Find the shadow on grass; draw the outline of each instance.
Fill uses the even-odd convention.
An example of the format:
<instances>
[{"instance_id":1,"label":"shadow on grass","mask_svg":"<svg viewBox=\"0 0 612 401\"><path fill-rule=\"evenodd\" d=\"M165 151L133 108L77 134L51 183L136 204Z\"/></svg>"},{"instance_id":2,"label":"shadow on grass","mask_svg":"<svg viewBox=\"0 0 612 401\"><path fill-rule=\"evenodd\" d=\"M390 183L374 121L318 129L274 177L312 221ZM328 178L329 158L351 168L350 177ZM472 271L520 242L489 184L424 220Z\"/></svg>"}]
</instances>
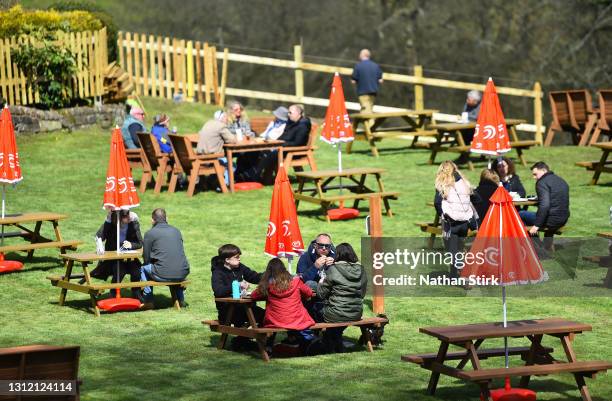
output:
<instances>
[{"instance_id":1,"label":"shadow on grass","mask_svg":"<svg viewBox=\"0 0 612 401\"><path fill-rule=\"evenodd\" d=\"M93 311L90 299L80 299L76 300L66 300L63 305L76 310L77 310L89 313L89 314L93 315ZM155 310L174 309L174 306L171 298L163 295L154 295L154 300ZM145 312L138 309L135 310L107 313L101 310L101 315L108 315L117 313L132 312ZM128 288L127 292L126 290L122 291L121 296L124 298L132 298ZM98 301L114 297L109 294L98 299ZM59 306L59 301L50 301L49 304ZM66 296L70 296L70 291Z\"/></svg>"}]
</instances>

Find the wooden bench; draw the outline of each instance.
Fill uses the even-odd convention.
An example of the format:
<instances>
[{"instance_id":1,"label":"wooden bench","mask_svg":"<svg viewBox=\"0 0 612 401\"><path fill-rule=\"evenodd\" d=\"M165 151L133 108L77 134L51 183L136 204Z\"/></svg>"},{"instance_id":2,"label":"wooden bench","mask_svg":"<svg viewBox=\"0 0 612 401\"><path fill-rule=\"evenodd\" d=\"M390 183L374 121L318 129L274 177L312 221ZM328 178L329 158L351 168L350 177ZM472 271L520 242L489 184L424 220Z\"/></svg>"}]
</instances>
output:
<instances>
[{"instance_id":1,"label":"wooden bench","mask_svg":"<svg viewBox=\"0 0 612 401\"><path fill-rule=\"evenodd\" d=\"M268 337L272 337L273 342L277 333L290 331L288 329L278 328L246 328L229 326L220 324L218 320L203 320L202 324L209 326L211 331L251 338L253 338L257 341L262 357L266 362L269 361L269 356L266 350L266 344ZM371 317L362 319L358 321L331 323L318 323L308 328L317 331L324 331L330 328L350 327L352 326L361 328L360 343L366 345L369 352L373 352L374 345L372 341L370 333L367 329L377 327L375 328L383 327L389 322L387 318L383 317ZM225 339L222 338L218 345L218 349L223 349L225 345Z\"/></svg>"},{"instance_id":2,"label":"wooden bench","mask_svg":"<svg viewBox=\"0 0 612 401\"><path fill-rule=\"evenodd\" d=\"M79 400L80 394L79 386L83 383L78 378L78 371L80 350L80 346L60 346L38 345L31 345L7 348L0 348L0 380L54 380L71 381L73 386L69 395L58 395L43 397L32 397L33 399L58 400ZM0 395L0 399L16 400L23 399L30 399L30 396L18 396L6 398Z\"/></svg>"},{"instance_id":3,"label":"wooden bench","mask_svg":"<svg viewBox=\"0 0 612 401\"><path fill-rule=\"evenodd\" d=\"M82 244L84 242L80 240L68 240L66 241L54 241L33 243L29 243L10 245L0 246L0 252L3 253L19 251L30 251L38 249L51 248L59 248L63 254L67 249L76 250L78 245Z\"/></svg>"},{"instance_id":4,"label":"wooden bench","mask_svg":"<svg viewBox=\"0 0 612 401\"><path fill-rule=\"evenodd\" d=\"M142 169L142 174L140 182L139 191L144 193L149 182L152 178L152 170L142 148L135 149L125 149L126 156L131 169Z\"/></svg>"},{"instance_id":5,"label":"wooden bench","mask_svg":"<svg viewBox=\"0 0 612 401\"><path fill-rule=\"evenodd\" d=\"M576 362L563 362L551 364L535 365L530 365L506 368L485 369L470 371L463 371L458 373L458 377L462 379L477 382L488 382L494 379L508 377L522 376L543 375L558 373L573 373L582 376L592 377L599 372L604 372L612 368L612 363L605 361L578 361Z\"/></svg>"},{"instance_id":6,"label":"wooden bench","mask_svg":"<svg viewBox=\"0 0 612 401\"><path fill-rule=\"evenodd\" d=\"M437 353L427 353L423 354L415 354L405 355L401 357L401 361L414 363L426 367L435 362L438 355ZM488 349L478 349L477 353L480 360L496 357L500 357L505 355L505 351L504 348L490 348ZM465 364L469 358L469 355L467 351L457 351L455 352L450 352L446 354L445 360L463 360L460 366ZM526 346L520 347L509 347L508 352L509 356L520 355L523 360L527 359L530 351L530 347ZM550 347L542 347L540 353L549 356L554 350Z\"/></svg>"}]
</instances>

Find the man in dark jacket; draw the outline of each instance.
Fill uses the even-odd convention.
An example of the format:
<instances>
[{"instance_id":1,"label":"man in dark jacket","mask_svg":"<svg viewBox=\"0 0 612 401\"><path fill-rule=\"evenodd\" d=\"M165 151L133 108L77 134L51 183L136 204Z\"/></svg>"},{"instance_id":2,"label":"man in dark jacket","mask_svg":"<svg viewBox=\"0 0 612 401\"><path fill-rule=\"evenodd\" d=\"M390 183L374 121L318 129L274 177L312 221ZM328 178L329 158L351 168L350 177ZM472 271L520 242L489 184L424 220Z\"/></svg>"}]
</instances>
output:
<instances>
[{"instance_id":1,"label":"man in dark jacket","mask_svg":"<svg viewBox=\"0 0 612 401\"><path fill-rule=\"evenodd\" d=\"M244 281L253 284L258 284L261 278L262 274L252 270L240 262L241 251L236 245L230 244L222 245L218 250L218 256L211 258L211 266L212 274L211 283L215 299L216 298L232 297L232 281L238 281L241 286L241 290L245 290L248 286ZM236 307L233 312L231 323L237 326L243 326L249 322L244 308ZM219 322L226 322L229 304L221 302L216 302ZM257 322L262 323L264 315L264 310L256 306L252 307Z\"/></svg>"},{"instance_id":2,"label":"man in dark jacket","mask_svg":"<svg viewBox=\"0 0 612 401\"><path fill-rule=\"evenodd\" d=\"M570 215L569 206L569 186L565 180L551 172L547 164L543 162L537 162L531 168L533 177L537 180L536 185L536 191L538 198L538 208L537 213L526 211L520 211L521 217L526 225L531 226L530 231L530 235L536 235L542 229L545 233L545 237L552 237L554 233L568 221Z\"/></svg>"},{"instance_id":3,"label":"man in dark jacket","mask_svg":"<svg viewBox=\"0 0 612 401\"><path fill-rule=\"evenodd\" d=\"M324 269L334 263L335 255L335 248L332 243L330 235L325 233L321 233L311 242L306 252L300 256L297 266L297 273L305 283L310 281L317 282L322 278Z\"/></svg>"},{"instance_id":4,"label":"man in dark jacket","mask_svg":"<svg viewBox=\"0 0 612 401\"><path fill-rule=\"evenodd\" d=\"M382 75L383 74L380 66L371 60L371 52L367 49L361 49L359 56L359 62L354 67L351 77L352 82L357 85L357 93L362 112L372 113L375 99L379 89L379 85L383 82Z\"/></svg>"},{"instance_id":5,"label":"man in dark jacket","mask_svg":"<svg viewBox=\"0 0 612 401\"><path fill-rule=\"evenodd\" d=\"M183 281L189 273L190 268L184 251L182 235L179 230L167 223L165 210L161 208L157 208L152 213L152 229L147 232L144 237L143 256L144 264L141 270L141 281L148 281L171 282L178 281ZM144 302L143 309L151 309L154 307L153 302L153 291L152 287L143 287ZM179 287L176 291L176 296L180 304L185 306L183 288Z\"/></svg>"}]
</instances>

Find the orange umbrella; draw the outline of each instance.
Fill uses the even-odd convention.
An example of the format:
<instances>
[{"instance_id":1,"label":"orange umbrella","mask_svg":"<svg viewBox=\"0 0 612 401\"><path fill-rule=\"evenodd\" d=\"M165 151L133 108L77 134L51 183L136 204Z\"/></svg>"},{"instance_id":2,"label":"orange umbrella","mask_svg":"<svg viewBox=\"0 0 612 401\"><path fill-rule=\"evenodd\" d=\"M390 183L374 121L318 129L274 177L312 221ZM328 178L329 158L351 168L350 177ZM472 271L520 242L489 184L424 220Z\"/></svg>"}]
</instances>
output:
<instances>
[{"instance_id":1,"label":"orange umbrella","mask_svg":"<svg viewBox=\"0 0 612 401\"><path fill-rule=\"evenodd\" d=\"M342 172L342 159L341 144L344 142L349 142L354 140L354 134L350 120L346 109L345 100L342 83L339 74L336 72L333 79L325 120L321 134L321 140L337 146L338 150L338 171ZM343 219L357 217L359 212L354 209L344 208L342 202L339 209L334 209L327 212L331 219ZM342 179L340 176L340 190L342 193Z\"/></svg>"},{"instance_id":2,"label":"orange umbrella","mask_svg":"<svg viewBox=\"0 0 612 401\"><path fill-rule=\"evenodd\" d=\"M120 241L120 210L124 209L128 209L139 206L139 200L133 180L128 162L122 137L121 131L118 127L113 130L111 138L111 145L103 203L105 209L113 210L117 212L117 218L116 249L119 254L121 252ZM98 302L100 308L111 312L123 310L132 310L140 307L140 301L132 298L121 298L120 291L121 290L117 289L115 298L106 299ZM119 279L119 261L117 261L117 279Z\"/></svg>"},{"instance_id":3,"label":"orange umbrella","mask_svg":"<svg viewBox=\"0 0 612 401\"><path fill-rule=\"evenodd\" d=\"M11 184L15 185L23 179L19 163L19 159L11 114L8 106L4 106L0 115L0 183L2 183L2 220L5 216L5 196L6 184ZM23 268L22 262L4 260L4 254L0 252L0 273L5 273ZM4 225L2 225L2 244L4 244Z\"/></svg>"},{"instance_id":4,"label":"orange umbrella","mask_svg":"<svg viewBox=\"0 0 612 401\"><path fill-rule=\"evenodd\" d=\"M473 258L469 261L461 271L461 276L465 278L473 276L496 280L502 287L503 313L503 325L507 328L506 285L533 284L545 281L549 278L542 266L529 236L507 190L501 184L490 198L491 204L478 230L478 233L469 251ZM535 399L535 393L530 390L510 387L510 377L506 377L505 388L491 391L494 400L508 399L526 401ZM504 338L505 352L505 367L509 366L507 338Z\"/></svg>"},{"instance_id":5,"label":"orange umbrella","mask_svg":"<svg viewBox=\"0 0 612 401\"><path fill-rule=\"evenodd\" d=\"M281 165L278 170L276 177L272 196L269 221L264 253L272 257L288 257L289 265L291 271L291 260L293 256L297 256L304 252L304 246L298 222L293 193L287 174L283 165Z\"/></svg>"},{"instance_id":6,"label":"orange umbrella","mask_svg":"<svg viewBox=\"0 0 612 401\"><path fill-rule=\"evenodd\" d=\"M500 155L511 150L505 120L494 84L492 78L489 77L484 93L473 139L470 149L471 152L492 155Z\"/></svg>"}]
</instances>

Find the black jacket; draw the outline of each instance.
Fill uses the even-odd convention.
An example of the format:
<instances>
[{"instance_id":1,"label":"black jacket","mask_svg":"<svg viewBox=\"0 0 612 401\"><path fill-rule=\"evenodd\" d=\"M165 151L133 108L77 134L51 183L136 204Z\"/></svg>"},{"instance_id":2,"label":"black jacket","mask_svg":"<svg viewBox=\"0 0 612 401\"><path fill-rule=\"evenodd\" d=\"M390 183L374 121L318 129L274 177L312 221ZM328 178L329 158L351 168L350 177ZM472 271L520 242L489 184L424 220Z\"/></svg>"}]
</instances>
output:
<instances>
[{"instance_id":1,"label":"black jacket","mask_svg":"<svg viewBox=\"0 0 612 401\"><path fill-rule=\"evenodd\" d=\"M116 251L116 224L106 221L105 221L97 231L96 236L102 239L105 243L105 251ZM143 245L143 241L138 220L132 220L128 223L128 227L126 235L126 240L130 242L132 247L131 249L140 249Z\"/></svg>"},{"instance_id":2,"label":"black jacket","mask_svg":"<svg viewBox=\"0 0 612 401\"><path fill-rule=\"evenodd\" d=\"M497 184L489 180L481 180L478 186L475 190L471 198L472 203L479 217L479 220L482 221L486 214L490 205L490 201L489 200L498 187Z\"/></svg>"},{"instance_id":3,"label":"black jacket","mask_svg":"<svg viewBox=\"0 0 612 401\"><path fill-rule=\"evenodd\" d=\"M211 268L212 274L211 283L215 299L216 297L232 297L232 283L235 279L240 282L244 280L252 284L258 284L263 273L257 273L241 263L237 269L229 269L224 266L224 261L218 256L216 256L211 259ZM222 322L226 320L226 315L228 304L224 303L215 303L218 311L218 319Z\"/></svg>"},{"instance_id":4,"label":"black jacket","mask_svg":"<svg viewBox=\"0 0 612 401\"><path fill-rule=\"evenodd\" d=\"M536 190L538 198L538 209L534 225L538 227L557 228L563 226L568 220L570 215L569 206L569 187L565 180L551 172L547 172L536 182Z\"/></svg>"},{"instance_id":5,"label":"black jacket","mask_svg":"<svg viewBox=\"0 0 612 401\"><path fill-rule=\"evenodd\" d=\"M509 192L514 192L518 193L523 199L526 195L526 193L525 188L524 188L518 175L515 174L511 176L511 178L507 181L502 183L505 189Z\"/></svg>"},{"instance_id":6,"label":"black jacket","mask_svg":"<svg viewBox=\"0 0 612 401\"><path fill-rule=\"evenodd\" d=\"M278 139L284 141L283 146L303 146L307 145L311 128L311 120L305 117L303 117L296 122L289 120L282 134Z\"/></svg>"},{"instance_id":7,"label":"black jacket","mask_svg":"<svg viewBox=\"0 0 612 401\"><path fill-rule=\"evenodd\" d=\"M166 223L157 223L153 228L146 233L144 237L143 256L144 265L149 264L153 264L152 272L156 275L164 279L181 281L185 279L189 273L190 268L184 251L182 235L178 229Z\"/></svg>"}]
</instances>

